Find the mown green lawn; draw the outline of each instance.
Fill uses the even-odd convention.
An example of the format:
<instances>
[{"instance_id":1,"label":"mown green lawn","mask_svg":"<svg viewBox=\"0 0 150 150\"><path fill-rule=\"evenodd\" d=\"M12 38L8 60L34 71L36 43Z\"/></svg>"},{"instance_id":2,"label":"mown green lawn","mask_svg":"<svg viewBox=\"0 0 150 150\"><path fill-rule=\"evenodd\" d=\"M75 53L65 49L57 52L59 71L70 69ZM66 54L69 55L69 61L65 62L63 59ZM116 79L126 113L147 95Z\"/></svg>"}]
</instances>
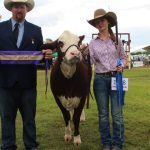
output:
<instances>
[{"instance_id":1,"label":"mown green lawn","mask_svg":"<svg viewBox=\"0 0 150 150\"><path fill-rule=\"evenodd\" d=\"M85 109L86 115L86 121L81 123L80 127L80 131L82 140L81 146L77 147L73 145L73 143L68 144L64 142L63 138L64 134L64 122L60 111L55 102L51 93L50 88L48 89L47 100L45 97L45 73L42 71L38 71L38 82L37 113L36 117L37 129L37 139L40 145L39 149L42 150L101 150L100 139L98 128L98 116L96 104L95 100L90 99L90 109ZM129 90L126 94L124 110L125 134L125 143L124 150L150 150L150 68L137 68L133 69L124 71L124 77L129 78ZM22 122L19 112L16 123L17 141L18 149L23 150L24 148L22 137ZM92 91L92 85L91 88Z\"/></svg>"}]
</instances>

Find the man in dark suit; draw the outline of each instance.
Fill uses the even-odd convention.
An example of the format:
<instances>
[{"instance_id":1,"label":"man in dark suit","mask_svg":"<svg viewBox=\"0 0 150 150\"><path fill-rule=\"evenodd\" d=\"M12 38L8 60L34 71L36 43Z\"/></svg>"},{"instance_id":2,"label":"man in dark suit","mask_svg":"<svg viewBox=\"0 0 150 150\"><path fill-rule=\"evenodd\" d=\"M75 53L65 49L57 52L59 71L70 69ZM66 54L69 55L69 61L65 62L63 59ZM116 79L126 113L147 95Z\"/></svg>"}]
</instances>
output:
<instances>
[{"instance_id":1,"label":"man in dark suit","mask_svg":"<svg viewBox=\"0 0 150 150\"><path fill-rule=\"evenodd\" d=\"M36 105L36 94L37 96L36 87L36 66L33 64L20 64L14 65L10 64L4 65L0 64L0 112L2 128L2 143L1 150L16 150L17 148L16 144L15 127L15 121L18 109L20 112L22 117L23 123L23 138L26 150L36 150L38 145L36 141L36 127L35 123ZM34 0L4 0L4 4L5 8L12 12L12 16L10 20L6 21L0 23L0 51L40 51L40 48L43 43L43 36L42 38L41 28L35 25L30 23L25 20L26 13L32 10L34 6ZM42 51L46 60L51 58L52 51L47 49Z\"/></svg>"}]
</instances>

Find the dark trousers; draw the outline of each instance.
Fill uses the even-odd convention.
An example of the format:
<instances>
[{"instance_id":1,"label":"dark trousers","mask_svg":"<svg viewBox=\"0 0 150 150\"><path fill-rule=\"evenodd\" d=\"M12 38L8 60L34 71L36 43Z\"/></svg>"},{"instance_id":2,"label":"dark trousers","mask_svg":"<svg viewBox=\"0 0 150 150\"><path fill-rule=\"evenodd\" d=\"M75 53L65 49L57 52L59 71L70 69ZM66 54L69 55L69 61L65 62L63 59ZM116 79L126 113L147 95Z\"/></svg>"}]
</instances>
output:
<instances>
[{"instance_id":1,"label":"dark trousers","mask_svg":"<svg viewBox=\"0 0 150 150\"><path fill-rule=\"evenodd\" d=\"M16 87L12 87L14 88L0 88L0 111L2 130L2 143L1 150L16 150L17 148L16 143L15 122L18 109L19 110L22 117L23 125L23 139L26 149L29 150L35 147L37 147L36 138L36 128L35 123L36 103L36 94L37 96L36 88L24 89Z\"/></svg>"}]
</instances>

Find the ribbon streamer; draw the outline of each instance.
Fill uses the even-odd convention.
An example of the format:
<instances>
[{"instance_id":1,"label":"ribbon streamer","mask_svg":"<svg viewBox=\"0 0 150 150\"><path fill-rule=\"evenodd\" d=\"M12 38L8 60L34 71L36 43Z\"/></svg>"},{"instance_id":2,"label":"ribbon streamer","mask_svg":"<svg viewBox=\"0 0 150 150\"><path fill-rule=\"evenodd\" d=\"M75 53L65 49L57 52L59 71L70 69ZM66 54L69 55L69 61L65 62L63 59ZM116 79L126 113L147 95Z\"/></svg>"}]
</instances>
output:
<instances>
[{"instance_id":1,"label":"ribbon streamer","mask_svg":"<svg viewBox=\"0 0 150 150\"><path fill-rule=\"evenodd\" d=\"M122 77L122 73L118 72L116 75L116 81L117 93L118 95L117 96L119 104L122 106L124 105L124 99L123 86ZM118 57L117 62L117 66L120 66L121 65L121 61Z\"/></svg>"}]
</instances>

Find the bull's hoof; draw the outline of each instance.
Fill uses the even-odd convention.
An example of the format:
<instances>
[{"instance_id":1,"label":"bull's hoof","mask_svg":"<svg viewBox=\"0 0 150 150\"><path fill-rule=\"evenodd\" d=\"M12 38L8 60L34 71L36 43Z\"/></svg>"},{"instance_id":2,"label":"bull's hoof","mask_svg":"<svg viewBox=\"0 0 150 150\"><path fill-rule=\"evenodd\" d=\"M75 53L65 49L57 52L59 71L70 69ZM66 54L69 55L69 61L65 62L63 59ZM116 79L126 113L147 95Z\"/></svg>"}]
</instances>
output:
<instances>
[{"instance_id":1,"label":"bull's hoof","mask_svg":"<svg viewBox=\"0 0 150 150\"><path fill-rule=\"evenodd\" d=\"M64 137L65 142L69 143L72 139L72 136L71 135L67 135L67 133Z\"/></svg>"},{"instance_id":2,"label":"bull's hoof","mask_svg":"<svg viewBox=\"0 0 150 150\"><path fill-rule=\"evenodd\" d=\"M79 134L78 136L74 136L74 145L79 146L81 143L81 139Z\"/></svg>"}]
</instances>

